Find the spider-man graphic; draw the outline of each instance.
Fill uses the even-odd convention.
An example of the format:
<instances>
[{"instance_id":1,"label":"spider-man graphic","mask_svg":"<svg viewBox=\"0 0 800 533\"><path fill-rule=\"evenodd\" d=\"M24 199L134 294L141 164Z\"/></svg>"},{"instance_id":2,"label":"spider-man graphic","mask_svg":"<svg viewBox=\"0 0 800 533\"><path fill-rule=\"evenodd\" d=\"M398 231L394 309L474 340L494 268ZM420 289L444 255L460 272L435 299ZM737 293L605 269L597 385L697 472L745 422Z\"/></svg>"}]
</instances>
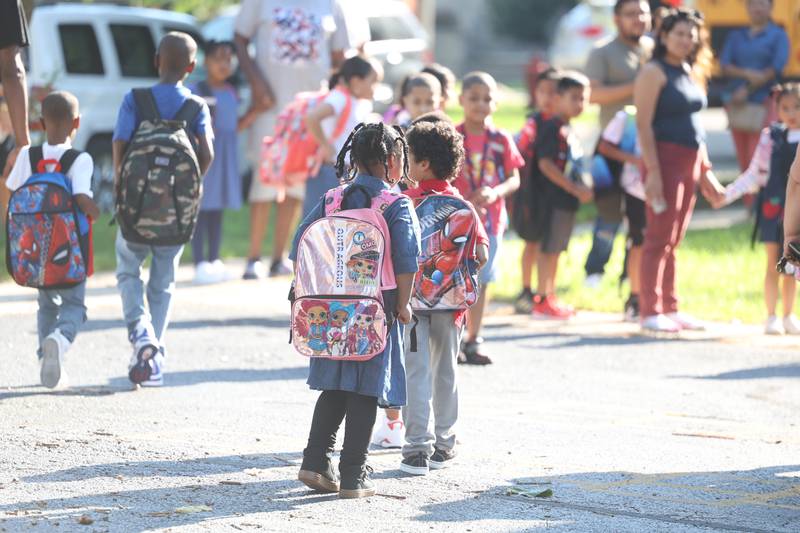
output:
<instances>
[{"instance_id":1,"label":"spider-man graphic","mask_svg":"<svg viewBox=\"0 0 800 533\"><path fill-rule=\"evenodd\" d=\"M431 307L436 306L445 294L452 288L458 284L463 284L467 294L474 292L475 288L471 276L464 276L460 273L467 245L472 241L474 224L473 213L468 209L461 209L451 214L447 223L439 235L439 250L430 256L425 262L420 264L420 273L416 281L416 291L418 298Z\"/></svg>"}]
</instances>

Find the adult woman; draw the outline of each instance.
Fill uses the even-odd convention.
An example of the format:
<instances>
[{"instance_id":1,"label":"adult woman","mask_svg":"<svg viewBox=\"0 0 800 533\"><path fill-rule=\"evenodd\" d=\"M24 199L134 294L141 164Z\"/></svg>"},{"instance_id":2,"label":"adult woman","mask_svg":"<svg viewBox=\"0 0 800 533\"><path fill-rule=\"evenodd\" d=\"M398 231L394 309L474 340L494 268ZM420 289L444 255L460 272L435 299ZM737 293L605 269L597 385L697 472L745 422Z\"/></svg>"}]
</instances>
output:
<instances>
[{"instance_id":1,"label":"adult woman","mask_svg":"<svg viewBox=\"0 0 800 533\"><path fill-rule=\"evenodd\" d=\"M675 285L676 251L685 233L695 202L696 187L699 181L704 195L713 200L719 198L723 189L711 172L698 112L706 105L705 82L708 77L709 51L703 35L702 15L694 11L676 8L665 17L657 37L652 61L643 67L635 82L634 95L642 156L646 172L647 224L641 262L641 289L640 302L643 329L664 332L676 332L682 329L703 329L702 323L679 311Z\"/></svg>"},{"instance_id":2,"label":"adult woman","mask_svg":"<svg viewBox=\"0 0 800 533\"><path fill-rule=\"evenodd\" d=\"M785 31L770 20L774 0L747 0L747 10L751 23L749 27L731 31L727 36L720 58L722 74L732 80L728 91L724 97L740 170L744 171L748 167L759 140L760 133L766 122L767 112L767 102L771 85L780 75L788 60L789 48L789 40Z\"/></svg>"}]
</instances>

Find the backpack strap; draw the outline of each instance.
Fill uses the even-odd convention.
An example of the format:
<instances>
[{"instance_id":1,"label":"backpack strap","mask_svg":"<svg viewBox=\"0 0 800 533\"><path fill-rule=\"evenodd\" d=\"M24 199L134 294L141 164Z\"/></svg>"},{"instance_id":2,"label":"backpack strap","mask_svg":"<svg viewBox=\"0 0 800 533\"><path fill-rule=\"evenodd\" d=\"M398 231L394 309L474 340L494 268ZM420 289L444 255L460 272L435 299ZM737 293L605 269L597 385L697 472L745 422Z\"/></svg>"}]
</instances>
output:
<instances>
[{"instance_id":1,"label":"backpack strap","mask_svg":"<svg viewBox=\"0 0 800 533\"><path fill-rule=\"evenodd\" d=\"M151 89L147 88L132 89L134 101L140 121L154 121L161 118Z\"/></svg>"},{"instance_id":2,"label":"backpack strap","mask_svg":"<svg viewBox=\"0 0 800 533\"><path fill-rule=\"evenodd\" d=\"M348 92L344 91L339 91L344 93L346 97L346 103L344 108L338 120L334 130L332 134L332 139L338 139L343 133L351 113L353 103L353 99L352 95Z\"/></svg>"},{"instance_id":3,"label":"backpack strap","mask_svg":"<svg viewBox=\"0 0 800 533\"><path fill-rule=\"evenodd\" d=\"M38 173L38 168L39 162L43 160L43 147L40 145L30 147L28 152L31 171L32 174Z\"/></svg>"},{"instance_id":4,"label":"backpack strap","mask_svg":"<svg viewBox=\"0 0 800 533\"><path fill-rule=\"evenodd\" d=\"M204 105L197 99L189 96L173 118L173 120L186 122L186 129L190 130L193 123L202 111Z\"/></svg>"},{"instance_id":5,"label":"backpack strap","mask_svg":"<svg viewBox=\"0 0 800 533\"><path fill-rule=\"evenodd\" d=\"M83 152L70 148L64 152L59 160L59 162L61 169L61 173L65 175L68 173L75 161Z\"/></svg>"},{"instance_id":6,"label":"backpack strap","mask_svg":"<svg viewBox=\"0 0 800 533\"><path fill-rule=\"evenodd\" d=\"M203 97L213 97L213 92L209 84L204 79L196 84L196 94Z\"/></svg>"}]
</instances>

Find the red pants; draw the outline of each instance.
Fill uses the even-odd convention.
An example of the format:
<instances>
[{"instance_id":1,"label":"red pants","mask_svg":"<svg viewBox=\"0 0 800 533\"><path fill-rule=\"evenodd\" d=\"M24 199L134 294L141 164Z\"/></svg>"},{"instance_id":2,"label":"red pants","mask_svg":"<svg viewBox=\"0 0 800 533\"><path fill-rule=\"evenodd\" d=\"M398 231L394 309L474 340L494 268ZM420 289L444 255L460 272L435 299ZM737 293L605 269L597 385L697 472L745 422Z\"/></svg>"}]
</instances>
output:
<instances>
[{"instance_id":1,"label":"red pants","mask_svg":"<svg viewBox=\"0 0 800 533\"><path fill-rule=\"evenodd\" d=\"M641 262L641 289L640 296L641 316L646 318L657 314L678 312L678 300L676 290L676 251L685 234L696 201L695 193L702 169L702 162L698 150L667 142L657 142L657 150L663 185L663 189L667 210L656 216L648 203L647 210L647 222Z\"/></svg>"},{"instance_id":2,"label":"red pants","mask_svg":"<svg viewBox=\"0 0 800 533\"><path fill-rule=\"evenodd\" d=\"M754 132L738 130L731 130L736 152L737 159L741 172L744 172L749 166L760 138L761 132Z\"/></svg>"}]
</instances>

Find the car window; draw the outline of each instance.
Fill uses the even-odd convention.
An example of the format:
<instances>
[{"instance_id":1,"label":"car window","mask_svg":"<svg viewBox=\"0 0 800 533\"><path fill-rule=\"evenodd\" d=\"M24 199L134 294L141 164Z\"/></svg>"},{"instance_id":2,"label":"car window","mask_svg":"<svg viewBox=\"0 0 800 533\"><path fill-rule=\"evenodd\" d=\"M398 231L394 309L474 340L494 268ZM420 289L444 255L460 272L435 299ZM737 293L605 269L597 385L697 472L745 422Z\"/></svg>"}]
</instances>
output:
<instances>
[{"instance_id":1,"label":"car window","mask_svg":"<svg viewBox=\"0 0 800 533\"><path fill-rule=\"evenodd\" d=\"M153 37L149 27L141 25L110 24L110 27L120 66L121 75L125 77L156 78L157 73L154 63L154 59L156 51Z\"/></svg>"},{"instance_id":2,"label":"car window","mask_svg":"<svg viewBox=\"0 0 800 533\"><path fill-rule=\"evenodd\" d=\"M417 28L413 19L398 15L383 15L368 18L371 37L371 41L378 41L398 39L411 39L424 38L421 28Z\"/></svg>"},{"instance_id":3,"label":"car window","mask_svg":"<svg viewBox=\"0 0 800 533\"><path fill-rule=\"evenodd\" d=\"M87 24L60 24L58 28L62 46L66 71L71 74L79 74L100 75L104 74L104 69L95 32L92 26Z\"/></svg>"}]
</instances>

